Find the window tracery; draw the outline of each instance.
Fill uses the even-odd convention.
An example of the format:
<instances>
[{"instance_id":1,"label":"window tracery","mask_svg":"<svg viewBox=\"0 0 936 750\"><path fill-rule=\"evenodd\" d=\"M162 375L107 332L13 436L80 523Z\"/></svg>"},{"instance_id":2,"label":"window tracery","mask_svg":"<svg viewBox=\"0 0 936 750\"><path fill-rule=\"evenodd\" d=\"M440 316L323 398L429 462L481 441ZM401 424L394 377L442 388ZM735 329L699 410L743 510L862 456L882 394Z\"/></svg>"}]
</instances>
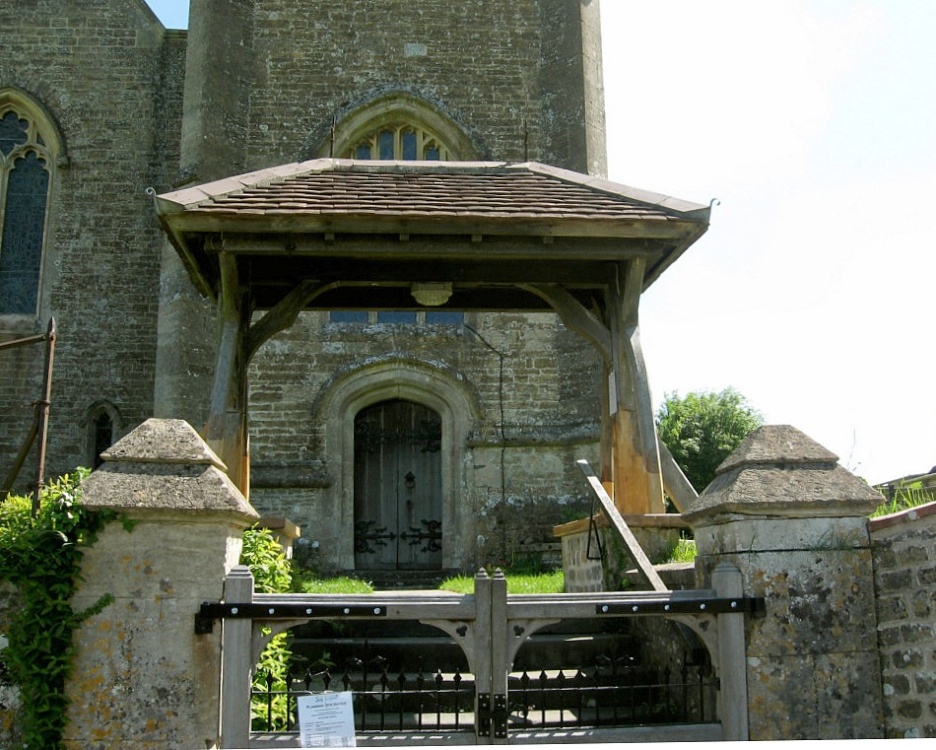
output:
<instances>
[{"instance_id":1,"label":"window tracery","mask_svg":"<svg viewBox=\"0 0 936 750\"><path fill-rule=\"evenodd\" d=\"M40 120L22 103L0 95L0 314L33 315L37 312L42 261L50 189L54 162L48 136Z\"/></svg>"},{"instance_id":2,"label":"window tracery","mask_svg":"<svg viewBox=\"0 0 936 750\"><path fill-rule=\"evenodd\" d=\"M435 135L424 129L407 124L384 124L356 140L343 156L347 158L366 160L372 159L406 161L424 160L429 161L449 161L451 156L448 150Z\"/></svg>"}]
</instances>

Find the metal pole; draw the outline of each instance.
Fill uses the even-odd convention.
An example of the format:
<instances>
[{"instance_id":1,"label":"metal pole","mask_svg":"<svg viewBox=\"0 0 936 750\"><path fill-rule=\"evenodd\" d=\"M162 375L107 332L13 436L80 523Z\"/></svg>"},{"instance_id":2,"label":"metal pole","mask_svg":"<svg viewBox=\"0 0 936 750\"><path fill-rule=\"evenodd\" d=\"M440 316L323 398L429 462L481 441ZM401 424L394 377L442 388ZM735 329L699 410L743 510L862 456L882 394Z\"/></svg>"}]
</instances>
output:
<instances>
[{"instance_id":1,"label":"metal pole","mask_svg":"<svg viewBox=\"0 0 936 750\"><path fill-rule=\"evenodd\" d=\"M41 342L47 342L43 398L34 404L34 417L32 426L19 451L10 472L0 490L0 500L5 499L11 491L17 477L36 438L40 436L39 476L32 511L34 516L38 513L39 499L43 481L49 406L51 395L51 381L55 336L55 320L51 318L46 333L12 341L0 343L0 350L9 349Z\"/></svg>"},{"instance_id":2,"label":"metal pole","mask_svg":"<svg viewBox=\"0 0 936 750\"><path fill-rule=\"evenodd\" d=\"M40 497L44 481L48 426L51 397L52 372L56 337L56 329L54 317L50 319L46 335L46 353L43 395L41 400L36 404L37 414L39 450L36 491L33 500L32 512L34 517L38 515L40 504Z\"/></svg>"}]
</instances>

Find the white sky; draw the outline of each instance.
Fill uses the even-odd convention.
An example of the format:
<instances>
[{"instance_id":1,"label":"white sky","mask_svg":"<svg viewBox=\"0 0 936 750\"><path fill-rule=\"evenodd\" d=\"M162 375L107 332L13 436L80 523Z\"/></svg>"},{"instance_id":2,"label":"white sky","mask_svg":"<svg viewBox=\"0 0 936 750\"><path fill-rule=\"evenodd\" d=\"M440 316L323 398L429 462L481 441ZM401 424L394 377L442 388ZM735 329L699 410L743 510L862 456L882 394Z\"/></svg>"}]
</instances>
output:
<instances>
[{"instance_id":1,"label":"white sky","mask_svg":"<svg viewBox=\"0 0 936 750\"><path fill-rule=\"evenodd\" d=\"M936 266L931 220L936 190L936 7L927 0L602 0L609 169L611 180L703 203L718 198L709 231L645 294L641 311L642 340L656 403L668 392L735 387L773 424L791 424L839 455L841 464L873 483L928 470L936 464L936 418L927 330L932 330ZM169 28L185 27L188 0L150 0L150 5Z\"/></svg>"}]
</instances>

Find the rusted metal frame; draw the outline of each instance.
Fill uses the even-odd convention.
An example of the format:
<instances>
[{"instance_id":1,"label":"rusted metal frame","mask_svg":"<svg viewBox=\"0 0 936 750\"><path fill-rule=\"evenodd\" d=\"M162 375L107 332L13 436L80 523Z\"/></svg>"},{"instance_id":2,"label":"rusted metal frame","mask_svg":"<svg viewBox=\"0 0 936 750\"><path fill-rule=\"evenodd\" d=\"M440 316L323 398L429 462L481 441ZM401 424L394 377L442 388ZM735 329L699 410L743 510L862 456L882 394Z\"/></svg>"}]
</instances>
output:
<instances>
[{"instance_id":1,"label":"rusted metal frame","mask_svg":"<svg viewBox=\"0 0 936 750\"><path fill-rule=\"evenodd\" d=\"M5 499L9 494L32 446L38 439L39 449L36 490L32 500L31 515L36 516L39 512L42 488L44 483L49 413L51 404L51 387L56 337L56 327L54 318L50 318L46 333L0 344L0 349L5 349L46 342L46 354L44 364L43 391L42 398L34 403L34 418L33 423L13 463L11 470L0 491L0 500Z\"/></svg>"}]
</instances>

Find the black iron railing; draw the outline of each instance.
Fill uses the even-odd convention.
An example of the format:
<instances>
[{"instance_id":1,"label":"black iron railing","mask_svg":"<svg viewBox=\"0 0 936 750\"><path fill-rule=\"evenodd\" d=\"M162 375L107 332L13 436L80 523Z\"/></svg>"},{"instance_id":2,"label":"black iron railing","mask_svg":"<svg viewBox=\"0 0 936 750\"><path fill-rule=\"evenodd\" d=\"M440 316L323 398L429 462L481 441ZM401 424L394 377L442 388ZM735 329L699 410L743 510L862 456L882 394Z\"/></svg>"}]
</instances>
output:
<instances>
[{"instance_id":1,"label":"black iron railing","mask_svg":"<svg viewBox=\"0 0 936 750\"><path fill-rule=\"evenodd\" d=\"M695 724L715 721L715 680L707 676L701 667L684 666L676 680L668 668L660 675L630 666L619 666L613 663L591 669L545 670L533 675L526 672L510 674L508 707L512 723L527 728L615 727L660 724Z\"/></svg>"},{"instance_id":2,"label":"black iron railing","mask_svg":"<svg viewBox=\"0 0 936 750\"><path fill-rule=\"evenodd\" d=\"M684 663L678 675L665 668L662 674L604 657L593 667L545 670L538 673L514 672L508 678L507 717L508 727L553 729L703 723L716 721L715 708L716 681L704 666ZM343 670L308 671L290 676L288 689L277 689L271 674L264 689L253 688L254 716L265 717L267 724L256 729L274 729L274 714L288 716L287 727L277 727L281 731L294 731L297 726L297 697L323 691L352 691L356 726L358 732L402 731L411 732L450 732L475 731L475 676L459 671L429 673L391 670L387 659L378 656L367 661L353 660Z\"/></svg>"},{"instance_id":3,"label":"black iron railing","mask_svg":"<svg viewBox=\"0 0 936 750\"><path fill-rule=\"evenodd\" d=\"M439 732L474 731L474 678L459 671L445 673L438 671L428 677L425 673L390 672L385 659L378 657L367 662L351 663L346 669L339 671L328 670L291 676L288 690L276 689L273 674L259 681L266 684L266 688L252 691L255 716L266 718L264 730L295 731L298 723L297 701L299 696L328 691L349 691L353 693L355 727L358 732L402 731L417 732L428 731ZM285 727L275 727L274 715L279 716L283 709L288 719Z\"/></svg>"}]
</instances>

